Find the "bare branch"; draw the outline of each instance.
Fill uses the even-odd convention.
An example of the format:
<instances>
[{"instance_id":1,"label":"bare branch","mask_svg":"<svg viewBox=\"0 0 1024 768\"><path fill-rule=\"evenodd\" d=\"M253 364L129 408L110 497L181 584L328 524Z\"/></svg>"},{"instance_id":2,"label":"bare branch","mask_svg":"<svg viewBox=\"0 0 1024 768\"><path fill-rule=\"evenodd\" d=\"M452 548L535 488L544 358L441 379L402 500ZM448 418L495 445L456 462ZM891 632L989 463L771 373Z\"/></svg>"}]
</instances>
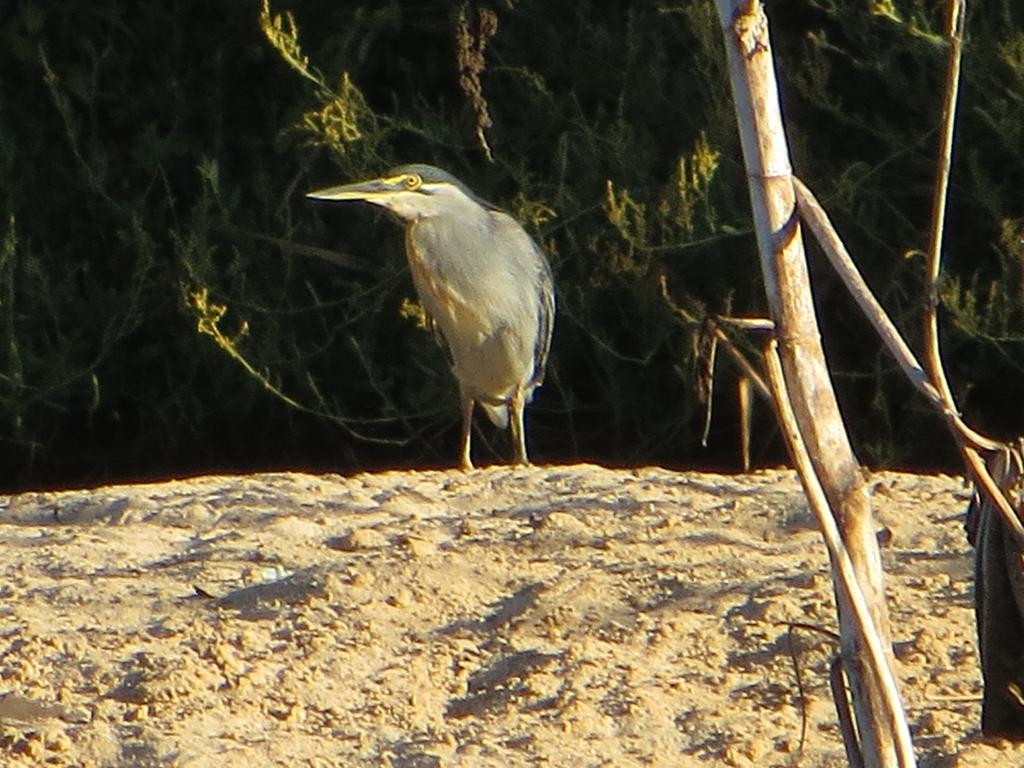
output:
<instances>
[{"instance_id":1,"label":"bare branch","mask_svg":"<svg viewBox=\"0 0 1024 768\"><path fill-rule=\"evenodd\" d=\"M864 768L862 755L857 747L857 736L846 695L846 681L842 665L842 657L837 655L829 666L829 678L830 688L837 708L840 730L842 734L849 768Z\"/></svg>"},{"instance_id":2,"label":"bare branch","mask_svg":"<svg viewBox=\"0 0 1024 768\"><path fill-rule=\"evenodd\" d=\"M315 257L352 271L367 275L372 275L378 272L368 264L346 253L275 237L229 224L224 224L216 229L228 236L248 238L275 246L288 256L294 255Z\"/></svg>"}]
</instances>

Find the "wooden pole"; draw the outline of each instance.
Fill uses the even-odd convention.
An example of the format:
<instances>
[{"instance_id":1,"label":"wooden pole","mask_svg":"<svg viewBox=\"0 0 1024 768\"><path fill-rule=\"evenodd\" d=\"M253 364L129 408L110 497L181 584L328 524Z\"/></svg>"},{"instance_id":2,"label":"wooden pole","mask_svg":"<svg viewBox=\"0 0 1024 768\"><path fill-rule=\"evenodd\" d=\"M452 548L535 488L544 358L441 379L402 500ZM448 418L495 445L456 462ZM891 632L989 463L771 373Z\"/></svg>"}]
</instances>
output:
<instances>
[{"instance_id":1,"label":"wooden pole","mask_svg":"<svg viewBox=\"0 0 1024 768\"><path fill-rule=\"evenodd\" d=\"M797 216L792 172L780 108L767 20L760 0L716 0L725 40L731 82L746 167L764 283L773 320L786 390L817 481L820 483L840 531L891 669L891 639L874 519L864 479L845 430L828 374L814 309L799 221ZM844 670L849 681L863 760L867 768L914 765L908 736L891 726L898 715L890 710L881 682L871 670L868 651L859 632L848 594L835 576L837 564L833 562Z\"/></svg>"}]
</instances>

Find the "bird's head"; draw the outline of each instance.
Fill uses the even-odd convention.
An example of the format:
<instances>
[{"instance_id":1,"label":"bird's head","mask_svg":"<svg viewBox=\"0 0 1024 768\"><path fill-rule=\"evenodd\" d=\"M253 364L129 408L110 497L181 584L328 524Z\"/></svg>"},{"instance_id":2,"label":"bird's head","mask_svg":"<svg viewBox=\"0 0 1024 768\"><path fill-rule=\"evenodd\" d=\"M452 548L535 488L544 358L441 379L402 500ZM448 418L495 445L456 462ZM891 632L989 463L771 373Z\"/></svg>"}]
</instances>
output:
<instances>
[{"instance_id":1,"label":"bird's head","mask_svg":"<svg viewBox=\"0 0 1024 768\"><path fill-rule=\"evenodd\" d=\"M358 200L384 207L402 219L409 221L435 216L458 213L467 205L474 205L487 209L495 209L492 205L478 198L460 181L449 173L430 165L422 164L412 164L397 167L378 178L323 189L308 193L307 198L334 201Z\"/></svg>"}]
</instances>

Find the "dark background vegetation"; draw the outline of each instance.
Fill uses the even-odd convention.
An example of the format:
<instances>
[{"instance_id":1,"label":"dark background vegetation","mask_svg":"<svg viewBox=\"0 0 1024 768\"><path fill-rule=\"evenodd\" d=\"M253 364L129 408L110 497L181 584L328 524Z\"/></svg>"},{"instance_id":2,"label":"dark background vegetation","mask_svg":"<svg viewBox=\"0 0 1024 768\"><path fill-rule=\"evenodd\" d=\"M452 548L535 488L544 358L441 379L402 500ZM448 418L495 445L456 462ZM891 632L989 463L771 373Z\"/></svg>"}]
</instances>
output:
<instances>
[{"instance_id":1,"label":"dark background vegetation","mask_svg":"<svg viewBox=\"0 0 1024 768\"><path fill-rule=\"evenodd\" d=\"M0 486L9 489L272 467L349 470L454 463L459 408L443 353L416 321L399 228L369 207L313 205L302 193L414 160L441 165L523 220L551 256L561 302L549 375L528 416L535 460L739 468L734 367L720 359L709 447L700 447L701 414L692 392L692 330L663 302L657 279L664 274L673 297L710 311L763 316L765 307L717 20L711 2L496 1L464 7L471 34L483 9L498 18L480 76L493 164L475 134L480 105L460 84L455 42L462 5L436 1L276 2L264 22L291 11L298 31L297 68L286 61L289 19L280 17L277 48L261 28L259 1L10 2L0 18ZM868 280L912 343L918 345L923 270L944 67L943 2L769 1L795 168L822 199ZM943 287L944 354L969 422L1002 438L1024 433L1024 7L1017 0L996 0L974 7L969 22ZM867 465L956 469L955 452L940 422L904 381L813 248L813 278L841 404L860 455ZM759 402L754 419L754 462L784 460L768 408ZM506 439L483 425L477 442L484 463L508 455ZM350 268L311 255L302 246L329 248L355 260Z\"/></svg>"}]
</instances>

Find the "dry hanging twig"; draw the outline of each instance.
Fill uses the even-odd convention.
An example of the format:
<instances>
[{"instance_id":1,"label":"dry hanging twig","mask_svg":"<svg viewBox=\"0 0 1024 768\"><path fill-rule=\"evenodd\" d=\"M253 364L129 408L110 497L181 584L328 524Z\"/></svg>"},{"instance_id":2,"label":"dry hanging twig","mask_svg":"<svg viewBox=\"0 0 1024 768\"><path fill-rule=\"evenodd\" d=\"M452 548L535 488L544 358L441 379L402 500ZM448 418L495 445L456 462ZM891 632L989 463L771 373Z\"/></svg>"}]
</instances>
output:
<instances>
[{"instance_id":1,"label":"dry hanging twig","mask_svg":"<svg viewBox=\"0 0 1024 768\"><path fill-rule=\"evenodd\" d=\"M491 9L477 8L477 25L471 30L467 15L467 2L460 9L456 25L455 37L456 43L456 57L459 70L459 84L463 91L469 98L475 117L475 127L477 138L488 160L493 162L493 155L485 133L493 124L489 114L488 105L484 96L480 75L486 69L485 51L490 38L496 34L498 21L497 15Z\"/></svg>"},{"instance_id":2,"label":"dry hanging twig","mask_svg":"<svg viewBox=\"0 0 1024 768\"><path fill-rule=\"evenodd\" d=\"M661 275L659 281L662 297L669 308L689 327L695 330L695 357L696 363L695 388L698 401L705 407L704 422L701 437L701 445L706 447L712 415L712 399L717 349L720 344L742 372L738 381L738 395L740 418L740 448L744 472L750 470L750 429L752 406L750 392L752 385L766 402L771 403L772 394L760 373L723 329L722 325L728 325L747 330L771 331L775 326L770 320L726 317L704 314L705 310L691 297L684 292L682 300L689 308L683 308L670 296L665 275Z\"/></svg>"}]
</instances>

